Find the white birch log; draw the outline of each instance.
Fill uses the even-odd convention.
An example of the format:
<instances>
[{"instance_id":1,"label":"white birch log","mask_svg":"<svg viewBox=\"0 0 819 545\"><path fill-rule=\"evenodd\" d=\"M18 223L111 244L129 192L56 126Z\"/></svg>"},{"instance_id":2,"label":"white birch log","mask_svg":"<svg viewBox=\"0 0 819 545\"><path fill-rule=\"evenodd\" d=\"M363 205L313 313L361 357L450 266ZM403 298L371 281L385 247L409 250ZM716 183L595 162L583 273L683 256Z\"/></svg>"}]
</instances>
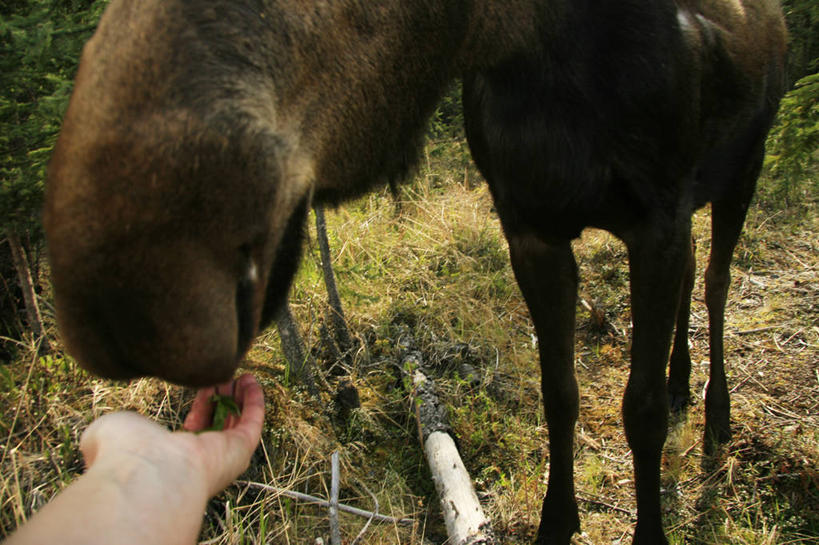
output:
<instances>
[{"instance_id":1,"label":"white birch log","mask_svg":"<svg viewBox=\"0 0 819 545\"><path fill-rule=\"evenodd\" d=\"M452 437L447 433L436 431L429 435L424 446L426 456L440 500L449 538L452 543L459 545L488 544L492 542L487 534L489 522L482 509L472 484L471 479L462 462Z\"/></svg>"},{"instance_id":2,"label":"white birch log","mask_svg":"<svg viewBox=\"0 0 819 545\"><path fill-rule=\"evenodd\" d=\"M440 501L450 543L454 545L492 545L496 543L488 520L483 511L472 484L471 479L462 461L454 441L449 433L446 411L438 399L434 384L419 368L422 361L420 353L416 351L410 351L404 355L402 363L405 369L411 373L413 397L420 437L423 444L426 457Z\"/></svg>"}]
</instances>

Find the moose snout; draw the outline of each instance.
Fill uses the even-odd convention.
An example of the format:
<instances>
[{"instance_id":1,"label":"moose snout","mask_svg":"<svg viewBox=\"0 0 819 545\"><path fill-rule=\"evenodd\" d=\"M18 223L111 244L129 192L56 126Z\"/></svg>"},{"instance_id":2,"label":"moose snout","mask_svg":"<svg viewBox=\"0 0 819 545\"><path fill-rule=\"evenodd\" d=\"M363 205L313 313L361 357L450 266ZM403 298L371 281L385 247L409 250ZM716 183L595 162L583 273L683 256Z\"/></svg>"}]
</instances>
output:
<instances>
[{"instance_id":1,"label":"moose snout","mask_svg":"<svg viewBox=\"0 0 819 545\"><path fill-rule=\"evenodd\" d=\"M230 379L242 355L249 345L257 328L253 286L248 281L216 266L215 262L185 250L163 248L161 253L147 252L151 258L136 264L125 254L118 258L110 257L96 266L84 267L75 263L64 270L55 258L54 281L59 325L68 350L87 371L106 378L129 379L144 376L156 376L174 383L190 386L213 385Z\"/></svg>"}]
</instances>

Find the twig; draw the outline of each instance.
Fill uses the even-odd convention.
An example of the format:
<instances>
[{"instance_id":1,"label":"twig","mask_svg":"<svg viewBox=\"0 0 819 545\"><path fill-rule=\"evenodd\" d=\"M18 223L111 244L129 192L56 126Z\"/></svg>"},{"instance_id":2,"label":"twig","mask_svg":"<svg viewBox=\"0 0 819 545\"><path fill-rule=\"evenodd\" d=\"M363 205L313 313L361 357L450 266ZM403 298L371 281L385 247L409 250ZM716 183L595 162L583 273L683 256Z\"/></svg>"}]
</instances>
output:
<instances>
[{"instance_id":1,"label":"twig","mask_svg":"<svg viewBox=\"0 0 819 545\"><path fill-rule=\"evenodd\" d=\"M341 539L338 515L339 479L339 456L338 451L334 451L331 457L331 492L329 504L330 545L341 545Z\"/></svg>"},{"instance_id":2,"label":"twig","mask_svg":"<svg viewBox=\"0 0 819 545\"><path fill-rule=\"evenodd\" d=\"M300 501L315 504L322 507L329 507L330 502L326 500L300 492L279 488L274 486L250 481L237 481L236 484L249 486L265 490ZM371 512L366 510L339 503L337 508L341 511L355 515L365 517L371 517L373 521L389 523L405 526L413 525L415 520L407 518L396 518Z\"/></svg>"},{"instance_id":3,"label":"twig","mask_svg":"<svg viewBox=\"0 0 819 545\"><path fill-rule=\"evenodd\" d=\"M10 250L13 264L17 273L19 286L22 291L23 299L28 321L28 326L34 338L41 340L38 352L48 353L52 351L45 333L41 313L37 301L31 271L26 253L18 234L14 232L9 232L6 237Z\"/></svg>"},{"instance_id":4,"label":"twig","mask_svg":"<svg viewBox=\"0 0 819 545\"><path fill-rule=\"evenodd\" d=\"M796 420L800 420L804 417L790 411L777 407L770 405L762 404L762 408L774 416L783 417L789 419Z\"/></svg>"},{"instance_id":5,"label":"twig","mask_svg":"<svg viewBox=\"0 0 819 545\"><path fill-rule=\"evenodd\" d=\"M780 343L783 346L787 344L792 340L798 335L802 333L805 329L801 328L799 330L794 333L784 341Z\"/></svg>"},{"instance_id":6,"label":"twig","mask_svg":"<svg viewBox=\"0 0 819 545\"><path fill-rule=\"evenodd\" d=\"M374 511L372 515L368 520L364 526L356 537L352 542L351 545L358 545L359 541L363 536L370 525L374 517L378 514L379 508L379 503L377 497L364 485L362 485L372 498L375 506Z\"/></svg>"},{"instance_id":7,"label":"twig","mask_svg":"<svg viewBox=\"0 0 819 545\"><path fill-rule=\"evenodd\" d=\"M50 311L52 315L56 315L56 310L54 306L44 297L38 294L35 294L38 304Z\"/></svg>"},{"instance_id":8,"label":"twig","mask_svg":"<svg viewBox=\"0 0 819 545\"><path fill-rule=\"evenodd\" d=\"M743 380L738 383L730 390L729 394L733 394L733 393L744 385L744 384L753 379L754 381L758 383L753 377L750 373L743 379ZM763 389L768 390L766 389L763 384Z\"/></svg>"},{"instance_id":9,"label":"twig","mask_svg":"<svg viewBox=\"0 0 819 545\"><path fill-rule=\"evenodd\" d=\"M786 248L782 249L804 269L808 270L812 270L814 267L808 265L797 257L797 256Z\"/></svg>"},{"instance_id":10,"label":"twig","mask_svg":"<svg viewBox=\"0 0 819 545\"><path fill-rule=\"evenodd\" d=\"M761 222L756 228L757 231L760 231L763 226L771 220L772 220L783 213L782 211L778 211Z\"/></svg>"},{"instance_id":11,"label":"twig","mask_svg":"<svg viewBox=\"0 0 819 545\"><path fill-rule=\"evenodd\" d=\"M596 499L584 497L578 494L576 498L584 503L588 503L605 507L611 510L622 513L628 515L633 518L636 517L636 512L634 511L619 507L615 505Z\"/></svg>"},{"instance_id":12,"label":"twig","mask_svg":"<svg viewBox=\"0 0 819 545\"><path fill-rule=\"evenodd\" d=\"M699 438L687 448L686 449L686 450L682 452L680 456L682 457L686 457L702 440L703 439Z\"/></svg>"},{"instance_id":13,"label":"twig","mask_svg":"<svg viewBox=\"0 0 819 545\"><path fill-rule=\"evenodd\" d=\"M735 335L744 335L756 333L763 332L775 329L782 327L779 325L774 325L770 326L761 327L753 329L738 331L734 332Z\"/></svg>"},{"instance_id":14,"label":"twig","mask_svg":"<svg viewBox=\"0 0 819 545\"><path fill-rule=\"evenodd\" d=\"M0 341L8 342L16 344L23 348L30 348L30 345L18 339L14 339L9 337L4 336L0 336Z\"/></svg>"},{"instance_id":15,"label":"twig","mask_svg":"<svg viewBox=\"0 0 819 545\"><path fill-rule=\"evenodd\" d=\"M286 362L293 375L306 386L311 395L318 398L319 392L314 379L315 371L315 364L311 355L305 349L304 343L290 308L289 304L285 303L276 319L282 350L285 356Z\"/></svg>"},{"instance_id":16,"label":"twig","mask_svg":"<svg viewBox=\"0 0 819 545\"><path fill-rule=\"evenodd\" d=\"M746 377L732 388L729 393L732 394L746 383L751 380L759 386L763 390L768 393L768 388L754 376L751 372L745 368L742 370L746 373ZM763 362L765 359L761 359L754 363L755 366Z\"/></svg>"},{"instance_id":17,"label":"twig","mask_svg":"<svg viewBox=\"0 0 819 545\"><path fill-rule=\"evenodd\" d=\"M317 236L321 259L321 266L328 294L328 301L330 308L330 316L335 338L342 352L347 358L353 346L353 342L346 321L332 267L326 223L322 206L316 206L314 210L316 218Z\"/></svg>"}]
</instances>

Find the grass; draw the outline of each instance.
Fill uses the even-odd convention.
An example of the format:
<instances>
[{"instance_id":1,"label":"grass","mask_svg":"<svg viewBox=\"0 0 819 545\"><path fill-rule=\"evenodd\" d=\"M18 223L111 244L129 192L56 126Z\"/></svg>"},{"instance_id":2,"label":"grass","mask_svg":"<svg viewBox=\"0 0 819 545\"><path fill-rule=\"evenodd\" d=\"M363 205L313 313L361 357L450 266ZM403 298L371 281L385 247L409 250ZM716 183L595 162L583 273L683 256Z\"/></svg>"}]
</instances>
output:
<instances>
[{"instance_id":1,"label":"grass","mask_svg":"<svg viewBox=\"0 0 819 545\"><path fill-rule=\"evenodd\" d=\"M415 525L371 524L360 544L443 544L445 532L397 365L398 335L412 333L434 370L463 457L485 508L504 544L531 543L536 531L548 469L547 436L540 397L536 338L506 256L507 249L488 194L465 155L463 141L431 142L418 176L393 196L383 190L327 214L336 274L350 327L359 344L349 378L358 389L362 406L345 412L333 396L339 378L326 373L320 330L327 312L314 232L290 300L306 342L321 367L321 396L316 400L288 374L275 330L264 331L242 365L260 378L268 403L263 443L246 475L209 504L201 541L216 544L310 544L328 534L326 510L257 488L253 482L328 497L330 453L341 452L341 502L372 510L377 499L380 513L415 519ZM819 544L819 221L814 193L784 210L770 203L764 180L759 203L754 205L736 255L726 323L726 350L733 405L733 440L713 463L702 459L703 404L700 397L708 371L707 319L701 280L711 237L707 210L697 213L694 223L699 259L690 330L695 403L685 420L672 424L663 459L663 498L667 533L674 544ZM71 481L83 468L76 444L84 427L99 415L114 410L133 409L178 429L193 392L146 379L126 386L90 378L65 356L40 358L30 354L0 370L0 534L7 535ZM574 543L630 543L635 511L631 457L621 428L620 403L627 375L630 324L625 246L603 231L588 230L574 245L582 280L578 307L576 356L582 403L576 443L576 480L583 532ZM342 535L352 543L367 520L342 514Z\"/></svg>"}]
</instances>

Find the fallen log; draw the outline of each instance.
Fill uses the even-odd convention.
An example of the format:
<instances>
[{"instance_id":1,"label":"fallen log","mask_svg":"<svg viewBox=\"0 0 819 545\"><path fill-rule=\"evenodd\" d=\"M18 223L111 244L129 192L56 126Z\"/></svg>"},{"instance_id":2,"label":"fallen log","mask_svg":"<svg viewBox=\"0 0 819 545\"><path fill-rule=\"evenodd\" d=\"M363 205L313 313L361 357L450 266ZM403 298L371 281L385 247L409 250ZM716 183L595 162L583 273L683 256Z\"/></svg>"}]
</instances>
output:
<instances>
[{"instance_id":1,"label":"fallen log","mask_svg":"<svg viewBox=\"0 0 819 545\"><path fill-rule=\"evenodd\" d=\"M485 516L468 474L450 432L446 408L439 400L434 382L424 370L422 355L419 351L407 348L403 352L401 363L410 389L419 435L440 501L450 543L454 545L492 545L496 543L489 519ZM410 344L405 340L404 347Z\"/></svg>"}]
</instances>

